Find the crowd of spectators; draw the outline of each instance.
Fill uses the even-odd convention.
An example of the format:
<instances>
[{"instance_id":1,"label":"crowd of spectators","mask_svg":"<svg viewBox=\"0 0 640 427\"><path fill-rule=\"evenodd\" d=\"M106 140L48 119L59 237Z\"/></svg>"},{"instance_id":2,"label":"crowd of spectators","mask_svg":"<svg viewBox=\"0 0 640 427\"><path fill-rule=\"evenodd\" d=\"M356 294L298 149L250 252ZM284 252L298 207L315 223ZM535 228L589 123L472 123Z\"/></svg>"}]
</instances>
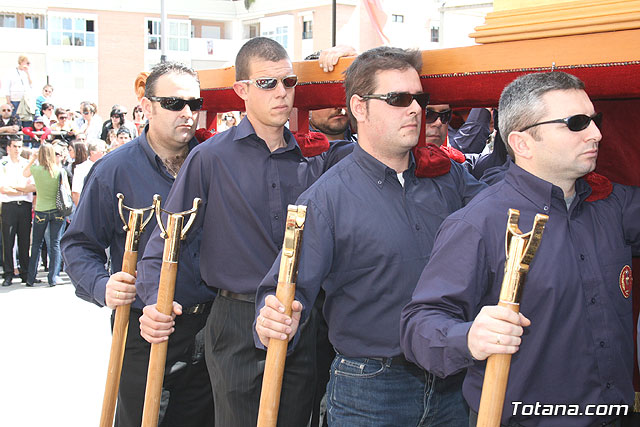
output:
<instances>
[{"instance_id":1,"label":"crowd of spectators","mask_svg":"<svg viewBox=\"0 0 640 427\"><path fill-rule=\"evenodd\" d=\"M72 200L77 204L84 178L96 160L139 135L147 121L140 105L135 105L129 120L127 108L121 105L113 105L107 121L102 120L95 102L83 100L75 110L56 104L52 97L55 87L47 82L37 99L29 70L31 61L23 55L18 58L18 66L3 78L0 88L7 101L0 106L0 243L3 266L3 286L11 285L13 278L18 276L29 286L37 283L36 274L40 259L49 272L48 281L51 287L59 282L58 274L62 267L59 245L60 237L74 216L61 217L54 206L61 175L72 192Z\"/></svg>"}]
</instances>

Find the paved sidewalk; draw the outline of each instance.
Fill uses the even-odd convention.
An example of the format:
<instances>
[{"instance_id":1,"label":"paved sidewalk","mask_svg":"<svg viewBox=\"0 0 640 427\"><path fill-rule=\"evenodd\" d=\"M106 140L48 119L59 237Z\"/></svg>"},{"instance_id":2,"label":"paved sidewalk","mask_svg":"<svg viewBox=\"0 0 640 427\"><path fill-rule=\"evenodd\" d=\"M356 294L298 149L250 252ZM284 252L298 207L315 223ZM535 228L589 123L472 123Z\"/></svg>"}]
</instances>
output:
<instances>
[{"instance_id":1,"label":"paved sidewalk","mask_svg":"<svg viewBox=\"0 0 640 427\"><path fill-rule=\"evenodd\" d=\"M46 273L41 271L37 277L44 282L29 289L15 277L12 286L0 288L0 426L7 427L82 427L98 425L99 421L111 341L109 317L110 310L93 305L76 297L67 275L62 273L63 283L51 288L47 285Z\"/></svg>"}]
</instances>

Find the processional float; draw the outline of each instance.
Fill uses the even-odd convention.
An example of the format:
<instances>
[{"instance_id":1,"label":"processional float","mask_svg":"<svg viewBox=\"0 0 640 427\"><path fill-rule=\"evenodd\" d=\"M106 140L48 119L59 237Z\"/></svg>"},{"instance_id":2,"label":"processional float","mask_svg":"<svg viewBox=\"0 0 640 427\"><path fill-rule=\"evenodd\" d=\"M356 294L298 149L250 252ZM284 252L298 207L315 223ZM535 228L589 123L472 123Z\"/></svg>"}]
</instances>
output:
<instances>
[{"instance_id":1,"label":"processional float","mask_svg":"<svg viewBox=\"0 0 640 427\"><path fill-rule=\"evenodd\" d=\"M629 140L629 135L640 135L640 122L636 116L640 108L640 30L640 0L603 0L571 1L531 0L527 2L511 2L507 0L494 0L494 11L487 15L485 25L478 27L472 35L480 45L457 48L422 51L423 66L420 78L424 92L430 93L430 104L449 104L453 109L477 107L497 107L499 96L505 86L519 76L528 73L558 70L573 74L585 82L587 91L597 110L605 113L601 129L606 143L600 146L596 171L613 181L631 185L640 185L640 171L634 166L640 163L640 149ZM353 58L342 58L331 73L322 72L317 61L294 62L293 67L299 78L290 125L292 132L307 133L309 110L344 106L343 72L352 62ZM244 110L244 105L231 88L236 77L233 67L221 69L199 71L207 129L215 130L217 113ZM634 300L634 317L637 321L639 302ZM636 390L640 389L636 367L635 380ZM419 145L424 145L424 124ZM136 90L140 93L140 85L136 82ZM634 258L634 267L640 267ZM633 298L640 296L637 290Z\"/></svg>"}]
</instances>

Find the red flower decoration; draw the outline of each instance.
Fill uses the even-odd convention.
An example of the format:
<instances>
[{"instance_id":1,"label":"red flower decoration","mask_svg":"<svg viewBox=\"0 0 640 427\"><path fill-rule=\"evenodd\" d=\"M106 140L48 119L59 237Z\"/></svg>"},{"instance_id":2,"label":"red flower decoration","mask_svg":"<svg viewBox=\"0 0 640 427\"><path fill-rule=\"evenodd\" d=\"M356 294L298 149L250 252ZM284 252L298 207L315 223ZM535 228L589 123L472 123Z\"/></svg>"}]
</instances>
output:
<instances>
[{"instance_id":1,"label":"red flower decoration","mask_svg":"<svg viewBox=\"0 0 640 427\"><path fill-rule=\"evenodd\" d=\"M199 143L201 143L205 141L215 134L217 132L209 130L205 128L198 128L195 133L195 137Z\"/></svg>"},{"instance_id":2,"label":"red flower decoration","mask_svg":"<svg viewBox=\"0 0 640 427\"><path fill-rule=\"evenodd\" d=\"M308 157L313 157L321 154L325 152L329 149L330 145L328 140L324 134L317 132L310 132L306 133L301 132L293 134L302 152L303 156Z\"/></svg>"},{"instance_id":3,"label":"red flower decoration","mask_svg":"<svg viewBox=\"0 0 640 427\"><path fill-rule=\"evenodd\" d=\"M426 146L420 147L414 147L413 151L416 163L416 168L415 175L421 178L425 177L429 178L443 175L449 172L451 165L450 158L441 148L432 143L428 143Z\"/></svg>"},{"instance_id":4,"label":"red flower decoration","mask_svg":"<svg viewBox=\"0 0 640 427\"><path fill-rule=\"evenodd\" d=\"M610 180L604 176L594 172L590 172L582 178L589 184L592 190L591 194L587 197L586 201L595 201L604 199L610 195L613 189L613 186Z\"/></svg>"}]
</instances>

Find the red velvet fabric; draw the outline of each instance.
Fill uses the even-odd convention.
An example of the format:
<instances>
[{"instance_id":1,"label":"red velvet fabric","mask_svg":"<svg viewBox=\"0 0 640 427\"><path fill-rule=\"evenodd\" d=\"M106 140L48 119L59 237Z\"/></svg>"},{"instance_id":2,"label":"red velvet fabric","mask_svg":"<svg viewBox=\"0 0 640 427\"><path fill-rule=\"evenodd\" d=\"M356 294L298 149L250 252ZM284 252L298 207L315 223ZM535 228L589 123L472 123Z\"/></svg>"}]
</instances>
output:
<instances>
[{"instance_id":1,"label":"red velvet fabric","mask_svg":"<svg viewBox=\"0 0 640 427\"><path fill-rule=\"evenodd\" d=\"M313 157L325 152L329 149L330 145L328 140L324 134L317 132L299 132L294 134L296 140L302 152L305 157Z\"/></svg>"}]
</instances>

